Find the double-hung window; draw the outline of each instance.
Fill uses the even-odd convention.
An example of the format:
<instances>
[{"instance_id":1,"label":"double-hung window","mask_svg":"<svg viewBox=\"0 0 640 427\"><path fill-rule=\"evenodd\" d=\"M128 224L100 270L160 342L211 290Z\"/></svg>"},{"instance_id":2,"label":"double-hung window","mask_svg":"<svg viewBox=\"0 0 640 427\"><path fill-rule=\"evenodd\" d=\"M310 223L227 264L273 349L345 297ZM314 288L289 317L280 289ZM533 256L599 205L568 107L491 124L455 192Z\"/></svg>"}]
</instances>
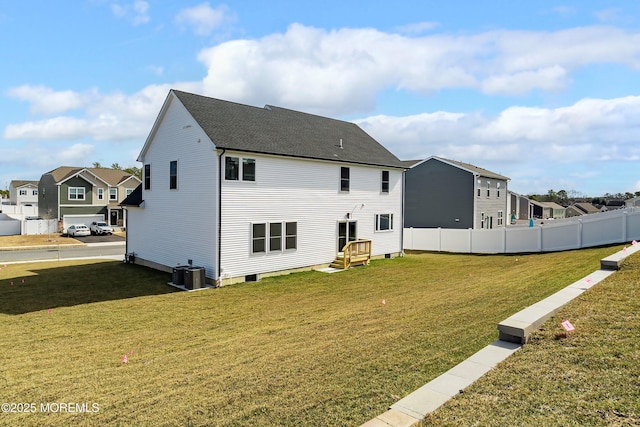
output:
<instances>
[{"instance_id":1,"label":"double-hung window","mask_svg":"<svg viewBox=\"0 0 640 427\"><path fill-rule=\"evenodd\" d=\"M83 187L69 187L68 190L68 199L71 200L85 200L85 188Z\"/></svg>"},{"instance_id":2,"label":"double-hung window","mask_svg":"<svg viewBox=\"0 0 640 427\"><path fill-rule=\"evenodd\" d=\"M118 198L117 193L117 188L109 188L109 200L112 201L117 201Z\"/></svg>"},{"instance_id":3,"label":"double-hung window","mask_svg":"<svg viewBox=\"0 0 640 427\"><path fill-rule=\"evenodd\" d=\"M104 188L98 188L97 191L97 196L98 200L104 200Z\"/></svg>"},{"instance_id":4,"label":"double-hung window","mask_svg":"<svg viewBox=\"0 0 640 427\"><path fill-rule=\"evenodd\" d=\"M341 167L340 176L340 191L343 192L349 192L350 188L350 168L348 167Z\"/></svg>"},{"instance_id":5,"label":"double-hung window","mask_svg":"<svg viewBox=\"0 0 640 427\"><path fill-rule=\"evenodd\" d=\"M259 253L274 252L280 252L284 250L290 250L297 249L297 222L271 222L267 223L252 223L251 248L251 253L255 254Z\"/></svg>"},{"instance_id":6,"label":"double-hung window","mask_svg":"<svg viewBox=\"0 0 640 427\"><path fill-rule=\"evenodd\" d=\"M27 190L22 189L20 190L19 191L19 195L22 196L26 196L27 194Z\"/></svg>"},{"instance_id":7,"label":"double-hung window","mask_svg":"<svg viewBox=\"0 0 640 427\"><path fill-rule=\"evenodd\" d=\"M252 253L262 253L266 252L266 223L256 223L252 225Z\"/></svg>"},{"instance_id":8,"label":"double-hung window","mask_svg":"<svg viewBox=\"0 0 640 427\"><path fill-rule=\"evenodd\" d=\"M393 214L375 214L375 231L388 231L393 230Z\"/></svg>"},{"instance_id":9,"label":"double-hung window","mask_svg":"<svg viewBox=\"0 0 640 427\"><path fill-rule=\"evenodd\" d=\"M381 192L384 193L389 193L389 171L385 171L383 170L381 175Z\"/></svg>"}]
</instances>

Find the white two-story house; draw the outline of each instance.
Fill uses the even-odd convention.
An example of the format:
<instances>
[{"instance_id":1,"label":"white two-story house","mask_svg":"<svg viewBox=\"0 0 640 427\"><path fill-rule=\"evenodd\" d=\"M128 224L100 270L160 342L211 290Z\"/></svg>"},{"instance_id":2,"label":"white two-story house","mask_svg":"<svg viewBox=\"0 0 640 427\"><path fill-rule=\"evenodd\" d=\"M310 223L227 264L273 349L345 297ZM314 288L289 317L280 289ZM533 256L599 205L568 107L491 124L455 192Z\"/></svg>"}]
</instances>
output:
<instances>
[{"instance_id":1,"label":"white two-story house","mask_svg":"<svg viewBox=\"0 0 640 427\"><path fill-rule=\"evenodd\" d=\"M227 277L232 281L256 280L265 275L330 264L351 241L370 240L371 257L390 257L402 253L403 195L403 165L397 158L355 124L272 106L254 107L172 90L166 100L138 158L143 165L143 183L123 204L128 212L127 252L135 255L135 262L165 270L188 263L204 267L209 281Z\"/></svg>"}]
</instances>

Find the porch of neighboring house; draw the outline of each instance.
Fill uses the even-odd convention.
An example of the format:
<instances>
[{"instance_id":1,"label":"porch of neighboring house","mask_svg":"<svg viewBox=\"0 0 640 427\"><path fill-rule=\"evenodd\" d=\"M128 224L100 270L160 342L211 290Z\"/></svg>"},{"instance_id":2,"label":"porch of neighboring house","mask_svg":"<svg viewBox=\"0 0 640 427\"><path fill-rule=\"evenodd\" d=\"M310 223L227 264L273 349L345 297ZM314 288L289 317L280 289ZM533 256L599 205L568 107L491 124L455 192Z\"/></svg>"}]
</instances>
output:
<instances>
[{"instance_id":1,"label":"porch of neighboring house","mask_svg":"<svg viewBox=\"0 0 640 427\"><path fill-rule=\"evenodd\" d=\"M361 239L348 242L338 254L335 260L330 265L330 267L338 269L346 269L352 266L365 265L369 264L371 257L371 247L372 241L370 240Z\"/></svg>"}]
</instances>

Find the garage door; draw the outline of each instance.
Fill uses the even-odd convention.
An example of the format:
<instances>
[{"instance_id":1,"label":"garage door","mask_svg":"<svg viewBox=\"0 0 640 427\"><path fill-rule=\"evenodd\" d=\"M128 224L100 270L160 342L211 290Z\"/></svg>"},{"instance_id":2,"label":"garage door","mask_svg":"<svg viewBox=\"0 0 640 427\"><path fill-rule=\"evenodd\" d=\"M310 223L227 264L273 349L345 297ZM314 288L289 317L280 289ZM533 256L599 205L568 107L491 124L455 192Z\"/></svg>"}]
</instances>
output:
<instances>
[{"instance_id":1,"label":"garage door","mask_svg":"<svg viewBox=\"0 0 640 427\"><path fill-rule=\"evenodd\" d=\"M83 224L89 227L93 221L104 221L104 215L100 214L84 215L76 214L78 215L63 215L63 233L67 234L66 233L68 226L76 224L76 225Z\"/></svg>"}]
</instances>

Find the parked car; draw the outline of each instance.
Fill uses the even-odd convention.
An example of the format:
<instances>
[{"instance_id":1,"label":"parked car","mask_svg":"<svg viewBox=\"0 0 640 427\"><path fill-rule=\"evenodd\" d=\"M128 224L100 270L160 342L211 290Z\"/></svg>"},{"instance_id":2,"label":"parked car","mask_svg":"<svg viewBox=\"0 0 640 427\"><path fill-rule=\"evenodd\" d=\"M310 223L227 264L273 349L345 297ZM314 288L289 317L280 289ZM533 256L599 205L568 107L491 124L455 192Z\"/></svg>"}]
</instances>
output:
<instances>
[{"instance_id":1,"label":"parked car","mask_svg":"<svg viewBox=\"0 0 640 427\"><path fill-rule=\"evenodd\" d=\"M89 228L90 228L91 234L101 235L108 234L112 234L114 229L105 222L99 222L93 221L95 222L92 222Z\"/></svg>"},{"instance_id":2,"label":"parked car","mask_svg":"<svg viewBox=\"0 0 640 427\"><path fill-rule=\"evenodd\" d=\"M82 225L72 225L67 228L67 235L71 237L84 236L89 236L92 234L88 226L80 224Z\"/></svg>"}]
</instances>

